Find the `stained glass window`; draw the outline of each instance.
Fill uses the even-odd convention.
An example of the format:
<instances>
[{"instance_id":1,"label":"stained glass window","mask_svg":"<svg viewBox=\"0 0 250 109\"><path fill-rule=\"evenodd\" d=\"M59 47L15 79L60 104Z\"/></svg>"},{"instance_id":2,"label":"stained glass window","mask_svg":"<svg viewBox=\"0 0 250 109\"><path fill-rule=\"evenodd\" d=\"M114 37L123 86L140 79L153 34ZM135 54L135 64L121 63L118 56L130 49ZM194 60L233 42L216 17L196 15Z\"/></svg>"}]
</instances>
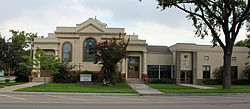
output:
<instances>
[{"instance_id":1,"label":"stained glass window","mask_svg":"<svg viewBox=\"0 0 250 109\"><path fill-rule=\"evenodd\" d=\"M94 61L95 59L95 54L90 54L90 52L91 48L92 48L96 45L96 41L92 38L88 38L90 39L85 40L84 45L85 52L84 57L84 61Z\"/></svg>"},{"instance_id":2,"label":"stained glass window","mask_svg":"<svg viewBox=\"0 0 250 109\"><path fill-rule=\"evenodd\" d=\"M71 62L72 60L71 61L72 57L72 47L70 43L69 42L65 42L67 43L64 43L63 48L63 61L66 61Z\"/></svg>"}]
</instances>

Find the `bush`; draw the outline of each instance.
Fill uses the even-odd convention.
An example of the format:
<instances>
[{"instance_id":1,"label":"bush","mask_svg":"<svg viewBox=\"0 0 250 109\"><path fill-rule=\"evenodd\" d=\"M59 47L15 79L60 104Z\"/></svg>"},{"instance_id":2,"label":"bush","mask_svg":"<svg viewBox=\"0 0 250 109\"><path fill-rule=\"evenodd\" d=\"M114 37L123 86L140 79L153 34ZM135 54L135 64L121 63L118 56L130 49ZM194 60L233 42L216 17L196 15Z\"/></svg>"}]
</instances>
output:
<instances>
[{"instance_id":1,"label":"bush","mask_svg":"<svg viewBox=\"0 0 250 109\"><path fill-rule=\"evenodd\" d=\"M150 80L149 84L150 83L159 84L175 84L174 80L170 79L162 78L160 79L154 79Z\"/></svg>"},{"instance_id":2,"label":"bush","mask_svg":"<svg viewBox=\"0 0 250 109\"><path fill-rule=\"evenodd\" d=\"M248 65L243 72L244 72L245 76L250 80L250 65Z\"/></svg>"},{"instance_id":3,"label":"bush","mask_svg":"<svg viewBox=\"0 0 250 109\"><path fill-rule=\"evenodd\" d=\"M53 82L66 83L74 83L79 82L80 78L79 73L75 72L61 72L57 74L54 74L53 77Z\"/></svg>"},{"instance_id":4,"label":"bush","mask_svg":"<svg viewBox=\"0 0 250 109\"><path fill-rule=\"evenodd\" d=\"M80 78L80 76L78 72L70 72L70 71L73 67L71 66L67 63L63 62L63 64L62 62L60 66L58 66L59 71L58 69L58 72L60 72L56 74L52 74L53 76L53 82L66 83L74 83L79 82Z\"/></svg>"},{"instance_id":5,"label":"bush","mask_svg":"<svg viewBox=\"0 0 250 109\"><path fill-rule=\"evenodd\" d=\"M31 70L29 69L28 68L26 63L20 63L19 66L18 65L15 69L14 77L15 75L16 77L15 81L18 82L28 82L29 80L28 76L30 76L30 74Z\"/></svg>"},{"instance_id":6,"label":"bush","mask_svg":"<svg viewBox=\"0 0 250 109\"><path fill-rule=\"evenodd\" d=\"M215 69L215 71L213 73L214 77L218 80L219 84L222 84L223 82L223 74L224 70L223 66L220 67ZM233 76L233 72L231 69L231 78L234 78L233 77L232 74ZM233 80L234 79L232 79L232 80Z\"/></svg>"},{"instance_id":7,"label":"bush","mask_svg":"<svg viewBox=\"0 0 250 109\"><path fill-rule=\"evenodd\" d=\"M206 85L219 85L219 80L214 79L210 79L208 80L204 80L202 83Z\"/></svg>"},{"instance_id":8,"label":"bush","mask_svg":"<svg viewBox=\"0 0 250 109\"><path fill-rule=\"evenodd\" d=\"M250 85L250 80L244 79L240 79L242 80L234 80L233 79L232 84L237 85Z\"/></svg>"},{"instance_id":9,"label":"bush","mask_svg":"<svg viewBox=\"0 0 250 109\"><path fill-rule=\"evenodd\" d=\"M5 79L5 83L9 83L10 81L10 79Z\"/></svg>"}]
</instances>

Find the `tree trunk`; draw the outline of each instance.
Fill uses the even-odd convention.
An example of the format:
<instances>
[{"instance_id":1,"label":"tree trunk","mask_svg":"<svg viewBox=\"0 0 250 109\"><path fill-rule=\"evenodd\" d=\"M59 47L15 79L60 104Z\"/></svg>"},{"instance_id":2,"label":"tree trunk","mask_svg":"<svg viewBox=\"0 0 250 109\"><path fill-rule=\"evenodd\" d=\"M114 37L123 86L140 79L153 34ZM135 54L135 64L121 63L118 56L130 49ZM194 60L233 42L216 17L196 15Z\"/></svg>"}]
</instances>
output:
<instances>
[{"instance_id":1,"label":"tree trunk","mask_svg":"<svg viewBox=\"0 0 250 109\"><path fill-rule=\"evenodd\" d=\"M232 49L228 48L227 48L225 49L224 50L224 64L223 69L224 67L223 78L223 88L226 89L231 89L231 61L232 53Z\"/></svg>"}]
</instances>

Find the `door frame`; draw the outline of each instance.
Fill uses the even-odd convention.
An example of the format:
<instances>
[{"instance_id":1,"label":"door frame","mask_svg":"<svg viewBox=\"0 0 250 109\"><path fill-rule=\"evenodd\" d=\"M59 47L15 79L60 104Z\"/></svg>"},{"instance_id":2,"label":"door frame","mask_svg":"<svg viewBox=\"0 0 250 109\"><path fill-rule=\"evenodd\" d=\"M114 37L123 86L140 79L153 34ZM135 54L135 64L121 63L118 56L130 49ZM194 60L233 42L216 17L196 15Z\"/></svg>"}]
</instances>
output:
<instances>
[{"instance_id":1,"label":"door frame","mask_svg":"<svg viewBox=\"0 0 250 109\"><path fill-rule=\"evenodd\" d=\"M193 84L193 74L192 70L181 70L180 73L180 83L183 84ZM184 80L183 82L182 75L184 72ZM188 73L190 73L189 77L190 75L189 79L188 77ZM188 80L189 80L189 81L188 82Z\"/></svg>"},{"instance_id":2,"label":"door frame","mask_svg":"<svg viewBox=\"0 0 250 109\"><path fill-rule=\"evenodd\" d=\"M140 78L140 70L141 72L140 68L141 70L140 61L141 61L140 56L129 56L128 59L132 57L133 58L139 58L139 62L137 63L129 63L129 59L127 62L127 67L128 65L127 69L128 73L127 74L127 78ZM130 70L129 72L129 70L130 64L134 66L135 65L137 64L138 66L138 72L137 70L138 74L138 77L129 77ZM134 70L134 67L133 68Z\"/></svg>"}]
</instances>

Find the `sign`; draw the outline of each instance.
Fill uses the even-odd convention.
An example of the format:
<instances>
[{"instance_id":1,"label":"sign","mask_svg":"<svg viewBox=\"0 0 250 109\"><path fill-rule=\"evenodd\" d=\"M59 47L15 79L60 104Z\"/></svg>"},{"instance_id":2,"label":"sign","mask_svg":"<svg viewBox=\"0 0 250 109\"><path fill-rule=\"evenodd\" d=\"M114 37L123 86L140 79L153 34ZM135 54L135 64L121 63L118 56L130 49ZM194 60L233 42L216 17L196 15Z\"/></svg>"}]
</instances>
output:
<instances>
[{"instance_id":1,"label":"sign","mask_svg":"<svg viewBox=\"0 0 250 109\"><path fill-rule=\"evenodd\" d=\"M80 74L80 81L86 81L91 82L91 80L92 74Z\"/></svg>"},{"instance_id":2,"label":"sign","mask_svg":"<svg viewBox=\"0 0 250 109\"><path fill-rule=\"evenodd\" d=\"M0 72L0 76L4 76L4 70L1 70Z\"/></svg>"}]
</instances>

